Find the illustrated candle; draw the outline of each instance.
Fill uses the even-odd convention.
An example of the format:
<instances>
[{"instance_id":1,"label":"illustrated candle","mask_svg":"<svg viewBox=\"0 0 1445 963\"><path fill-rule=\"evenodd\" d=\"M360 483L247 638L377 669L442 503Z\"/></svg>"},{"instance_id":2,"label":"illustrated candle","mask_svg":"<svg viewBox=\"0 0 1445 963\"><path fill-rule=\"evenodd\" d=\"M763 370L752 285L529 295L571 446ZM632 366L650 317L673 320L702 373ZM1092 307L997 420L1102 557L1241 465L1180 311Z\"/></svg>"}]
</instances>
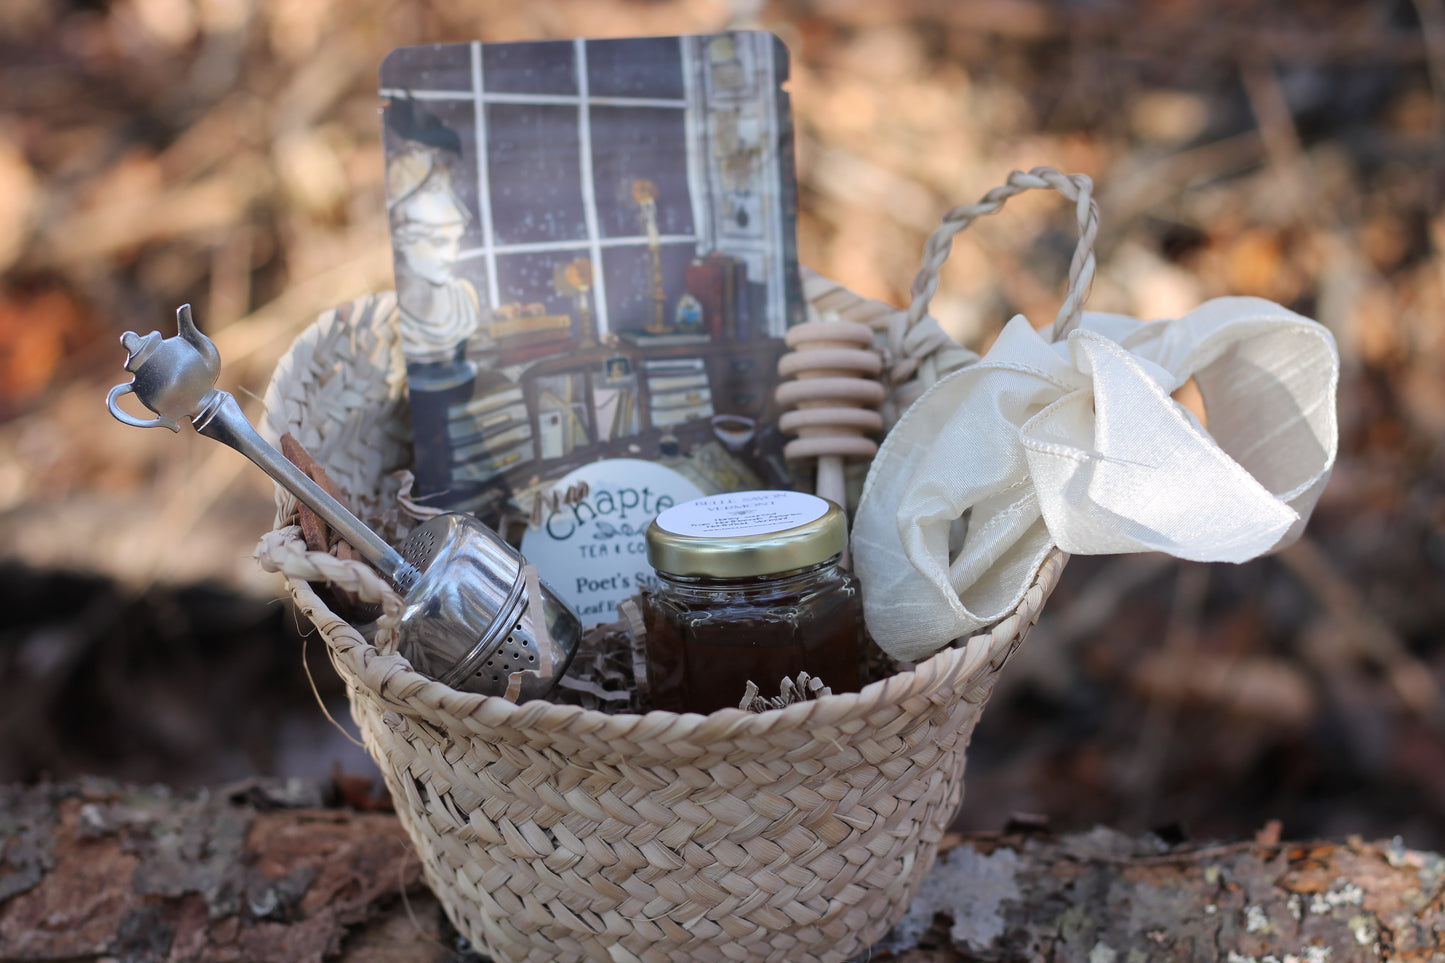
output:
<instances>
[{"instance_id":1,"label":"illustrated candle","mask_svg":"<svg viewBox=\"0 0 1445 963\"><path fill-rule=\"evenodd\" d=\"M751 491L707 496L665 510L647 529L648 559L658 574L658 583L643 594L649 681L654 708L701 713L739 705L749 680L765 695L777 692L783 680L806 670L837 693L859 689L863 631L858 580L838 565L847 540L845 515L836 504L816 496L792 491Z\"/></svg>"}]
</instances>

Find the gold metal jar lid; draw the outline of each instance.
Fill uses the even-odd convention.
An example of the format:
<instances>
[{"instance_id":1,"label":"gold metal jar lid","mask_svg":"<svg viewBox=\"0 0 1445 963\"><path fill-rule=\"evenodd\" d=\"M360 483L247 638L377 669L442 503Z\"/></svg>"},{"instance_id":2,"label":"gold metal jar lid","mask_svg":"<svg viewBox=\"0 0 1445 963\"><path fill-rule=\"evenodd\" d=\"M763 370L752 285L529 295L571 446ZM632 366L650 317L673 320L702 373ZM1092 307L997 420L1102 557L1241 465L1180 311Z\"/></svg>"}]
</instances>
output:
<instances>
[{"instance_id":1,"label":"gold metal jar lid","mask_svg":"<svg viewBox=\"0 0 1445 963\"><path fill-rule=\"evenodd\" d=\"M650 524L646 532L647 558L656 571L672 575L719 578L740 578L764 576L812 566L826 561L844 550L847 538L845 514L835 503L817 496L791 491L750 491L707 496L667 509Z\"/></svg>"}]
</instances>

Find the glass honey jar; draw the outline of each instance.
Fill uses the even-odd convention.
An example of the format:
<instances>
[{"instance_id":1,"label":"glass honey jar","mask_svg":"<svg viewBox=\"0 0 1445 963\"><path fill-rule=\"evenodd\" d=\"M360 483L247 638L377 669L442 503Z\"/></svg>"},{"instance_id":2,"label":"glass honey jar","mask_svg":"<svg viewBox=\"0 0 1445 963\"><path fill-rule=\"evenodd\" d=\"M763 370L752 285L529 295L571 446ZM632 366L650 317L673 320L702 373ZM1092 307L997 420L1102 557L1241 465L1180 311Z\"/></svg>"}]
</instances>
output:
<instances>
[{"instance_id":1,"label":"glass honey jar","mask_svg":"<svg viewBox=\"0 0 1445 963\"><path fill-rule=\"evenodd\" d=\"M787 491L750 491L709 496L669 508L658 516L646 532L647 554L658 580L643 593L649 685L654 708L703 713L740 704L748 681L754 682L763 696L777 695L784 680L805 671L838 693L860 689L860 667L864 638L859 582L839 564L847 540L845 515L836 504L813 495Z\"/></svg>"}]
</instances>

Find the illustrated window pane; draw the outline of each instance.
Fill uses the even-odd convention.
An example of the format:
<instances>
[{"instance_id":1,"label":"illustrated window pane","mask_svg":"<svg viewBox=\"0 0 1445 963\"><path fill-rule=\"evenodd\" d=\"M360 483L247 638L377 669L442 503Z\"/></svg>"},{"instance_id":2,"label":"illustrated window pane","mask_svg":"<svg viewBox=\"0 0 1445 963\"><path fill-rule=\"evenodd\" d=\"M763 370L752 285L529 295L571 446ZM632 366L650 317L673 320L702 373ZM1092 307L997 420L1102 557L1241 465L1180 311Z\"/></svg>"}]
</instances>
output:
<instances>
[{"instance_id":1,"label":"illustrated window pane","mask_svg":"<svg viewBox=\"0 0 1445 963\"><path fill-rule=\"evenodd\" d=\"M487 45L482 65L484 91L492 93L577 95L576 56L574 43L566 41Z\"/></svg>"},{"instance_id":2,"label":"illustrated window pane","mask_svg":"<svg viewBox=\"0 0 1445 963\"><path fill-rule=\"evenodd\" d=\"M681 99L685 96L680 43L677 38L635 38L590 41L586 44L587 66L590 95L596 97L633 97Z\"/></svg>"},{"instance_id":3,"label":"illustrated window pane","mask_svg":"<svg viewBox=\"0 0 1445 963\"><path fill-rule=\"evenodd\" d=\"M404 47L393 50L384 60L380 69L380 80L382 88L398 88L414 90L465 92L472 90L471 53L468 44Z\"/></svg>"},{"instance_id":4,"label":"illustrated window pane","mask_svg":"<svg viewBox=\"0 0 1445 963\"><path fill-rule=\"evenodd\" d=\"M503 244L585 239L586 225L581 191L577 109L569 106L491 104L486 107L488 141L487 145L491 208L496 240Z\"/></svg>"},{"instance_id":5,"label":"illustrated window pane","mask_svg":"<svg viewBox=\"0 0 1445 963\"><path fill-rule=\"evenodd\" d=\"M645 235L648 217L654 217L658 234L692 235L694 228L687 170L685 112L677 108L597 107L591 109L594 181L599 229L603 237L627 237ZM650 195L653 199L651 212L643 200Z\"/></svg>"},{"instance_id":6,"label":"illustrated window pane","mask_svg":"<svg viewBox=\"0 0 1445 963\"><path fill-rule=\"evenodd\" d=\"M505 323L511 342L501 346L530 349L525 354L534 357L567 353L574 345L595 343L597 332L593 300L591 263L584 248L572 250L499 254L496 259L502 314L497 322Z\"/></svg>"},{"instance_id":7,"label":"illustrated window pane","mask_svg":"<svg viewBox=\"0 0 1445 963\"><path fill-rule=\"evenodd\" d=\"M602 257L611 330L615 331L672 330L678 301L684 292L684 279L687 267L696 252L693 244L662 245L657 252L657 265L660 269L660 279L654 268L651 250L646 246L624 246L604 250Z\"/></svg>"}]
</instances>

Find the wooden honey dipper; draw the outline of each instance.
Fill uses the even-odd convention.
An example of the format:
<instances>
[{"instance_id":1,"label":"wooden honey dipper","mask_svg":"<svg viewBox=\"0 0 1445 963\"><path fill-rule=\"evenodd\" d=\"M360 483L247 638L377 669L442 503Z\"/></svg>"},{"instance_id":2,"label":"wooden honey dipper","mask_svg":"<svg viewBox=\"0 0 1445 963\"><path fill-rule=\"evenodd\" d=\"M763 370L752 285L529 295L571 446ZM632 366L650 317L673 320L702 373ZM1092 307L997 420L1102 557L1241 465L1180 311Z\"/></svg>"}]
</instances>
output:
<instances>
[{"instance_id":1,"label":"wooden honey dipper","mask_svg":"<svg viewBox=\"0 0 1445 963\"><path fill-rule=\"evenodd\" d=\"M876 409L887 393L877 379L882 369L881 357L872 349L873 331L868 325L839 319L831 312L822 320L802 323L787 330L784 340L791 350L778 361L779 376L793 379L780 384L775 394L779 406L789 409L778 422L782 431L797 436L783 448L786 459L817 458L815 490L817 494L846 507L843 467L847 458L869 458L877 452L877 443L869 436L882 430L883 419Z\"/></svg>"}]
</instances>

